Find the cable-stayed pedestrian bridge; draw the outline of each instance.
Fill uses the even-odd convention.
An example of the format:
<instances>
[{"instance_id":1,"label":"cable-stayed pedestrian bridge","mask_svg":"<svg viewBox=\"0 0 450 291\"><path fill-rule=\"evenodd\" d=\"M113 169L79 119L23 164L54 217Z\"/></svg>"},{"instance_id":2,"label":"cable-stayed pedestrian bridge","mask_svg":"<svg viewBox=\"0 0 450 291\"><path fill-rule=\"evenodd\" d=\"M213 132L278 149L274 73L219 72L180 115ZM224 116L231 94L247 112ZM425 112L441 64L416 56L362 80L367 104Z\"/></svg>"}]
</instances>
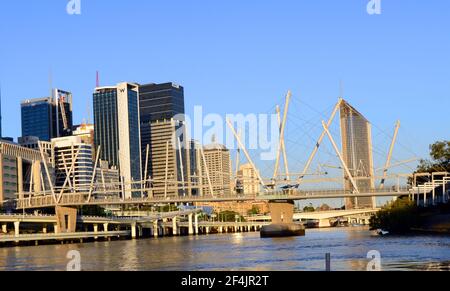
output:
<instances>
[{"instance_id":1,"label":"cable-stayed pedestrian bridge","mask_svg":"<svg viewBox=\"0 0 450 291\"><path fill-rule=\"evenodd\" d=\"M49 208L59 206L69 207L86 206L112 206L135 205L155 205L172 203L176 204L187 203L224 202L257 201L277 201L281 200L298 201L302 200L352 198L383 197L393 197L406 196L414 194L413 188L404 186L406 187L395 187L383 189L378 189L362 190L358 193L342 189L331 189L325 190L321 189L313 190L300 190L294 189L275 191L264 191L257 194L249 195L237 195L235 194L226 196L222 195L190 196L155 196L132 198L123 198L120 194L104 196L103 194L99 194L86 192L74 193L65 193L62 195L56 195L39 193L35 193L26 198L17 199L17 209L30 209ZM147 193L148 189L137 191Z\"/></svg>"}]
</instances>

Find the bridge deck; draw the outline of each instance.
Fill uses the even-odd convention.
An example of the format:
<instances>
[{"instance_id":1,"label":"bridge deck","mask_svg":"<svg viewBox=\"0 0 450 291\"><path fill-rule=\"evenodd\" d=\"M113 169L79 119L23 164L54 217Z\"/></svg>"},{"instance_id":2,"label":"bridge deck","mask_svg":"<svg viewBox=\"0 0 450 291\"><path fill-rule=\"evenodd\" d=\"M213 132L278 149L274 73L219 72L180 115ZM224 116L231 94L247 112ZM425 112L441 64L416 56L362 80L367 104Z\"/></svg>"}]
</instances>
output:
<instances>
[{"instance_id":1,"label":"bridge deck","mask_svg":"<svg viewBox=\"0 0 450 291\"><path fill-rule=\"evenodd\" d=\"M385 197L409 195L413 193L410 188L404 187L402 188L379 190L368 190L358 193L342 190L313 190L309 191L299 190L281 191L263 192L256 195L249 195L241 196L237 195L221 196L188 196L166 197L154 197L142 198L122 199L118 197L101 198L97 198L95 194L91 196L87 193L67 194L61 195L59 200L51 195L33 196L29 198L21 199L17 199L17 209L34 209L61 206L110 205L108 206L121 205L152 205L172 203L219 202L262 201L287 200L331 199L336 198L369 197Z\"/></svg>"}]
</instances>

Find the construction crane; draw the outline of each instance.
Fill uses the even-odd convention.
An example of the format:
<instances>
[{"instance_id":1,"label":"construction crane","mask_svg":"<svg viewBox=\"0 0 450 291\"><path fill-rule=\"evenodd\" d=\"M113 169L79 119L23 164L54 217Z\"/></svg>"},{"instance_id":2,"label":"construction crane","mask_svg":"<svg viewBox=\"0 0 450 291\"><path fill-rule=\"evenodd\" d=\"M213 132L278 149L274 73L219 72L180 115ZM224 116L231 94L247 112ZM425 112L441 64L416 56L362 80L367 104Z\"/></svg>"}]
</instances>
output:
<instances>
[{"instance_id":1,"label":"construction crane","mask_svg":"<svg viewBox=\"0 0 450 291\"><path fill-rule=\"evenodd\" d=\"M59 95L59 100L58 100L60 107L63 123L64 130L67 131L69 130L69 127L66 113L65 106L65 99L64 95L60 94Z\"/></svg>"}]
</instances>

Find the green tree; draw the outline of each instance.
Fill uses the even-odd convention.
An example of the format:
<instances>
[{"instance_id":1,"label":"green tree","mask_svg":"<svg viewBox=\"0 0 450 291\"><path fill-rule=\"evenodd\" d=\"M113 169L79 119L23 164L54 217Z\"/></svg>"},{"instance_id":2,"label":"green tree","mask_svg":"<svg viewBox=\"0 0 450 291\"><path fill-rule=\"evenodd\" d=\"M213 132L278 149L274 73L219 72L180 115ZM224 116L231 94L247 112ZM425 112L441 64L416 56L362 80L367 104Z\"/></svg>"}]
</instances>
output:
<instances>
[{"instance_id":1,"label":"green tree","mask_svg":"<svg viewBox=\"0 0 450 291\"><path fill-rule=\"evenodd\" d=\"M402 233L407 232L411 230L411 228L419 226L421 222L420 215L420 210L416 205L414 201L410 201L408 197L400 198L386 206L381 210L370 218L370 225L371 229L381 229L389 231L395 233Z\"/></svg>"},{"instance_id":2,"label":"green tree","mask_svg":"<svg viewBox=\"0 0 450 291\"><path fill-rule=\"evenodd\" d=\"M315 209L312 204L308 204L310 205L303 208L303 212L315 212Z\"/></svg>"},{"instance_id":3,"label":"green tree","mask_svg":"<svg viewBox=\"0 0 450 291\"><path fill-rule=\"evenodd\" d=\"M260 214L260 210L257 206L253 206L252 209L249 210L248 213L249 216L255 215L259 215Z\"/></svg>"},{"instance_id":4,"label":"green tree","mask_svg":"<svg viewBox=\"0 0 450 291\"><path fill-rule=\"evenodd\" d=\"M421 160L419 165L415 173L424 173L441 172L445 171L450 173L450 141L438 141L430 146L430 158ZM426 182L427 177L419 177L417 182L421 183Z\"/></svg>"},{"instance_id":5,"label":"green tree","mask_svg":"<svg viewBox=\"0 0 450 291\"><path fill-rule=\"evenodd\" d=\"M236 216L239 216L239 220L241 221L245 221L245 219L239 213L232 211L223 211L218 214L218 219L225 222L235 222L236 220Z\"/></svg>"},{"instance_id":6,"label":"green tree","mask_svg":"<svg viewBox=\"0 0 450 291\"><path fill-rule=\"evenodd\" d=\"M99 206L83 206L82 208L81 206L79 213L84 216L97 216L102 217L107 216L104 208Z\"/></svg>"}]
</instances>

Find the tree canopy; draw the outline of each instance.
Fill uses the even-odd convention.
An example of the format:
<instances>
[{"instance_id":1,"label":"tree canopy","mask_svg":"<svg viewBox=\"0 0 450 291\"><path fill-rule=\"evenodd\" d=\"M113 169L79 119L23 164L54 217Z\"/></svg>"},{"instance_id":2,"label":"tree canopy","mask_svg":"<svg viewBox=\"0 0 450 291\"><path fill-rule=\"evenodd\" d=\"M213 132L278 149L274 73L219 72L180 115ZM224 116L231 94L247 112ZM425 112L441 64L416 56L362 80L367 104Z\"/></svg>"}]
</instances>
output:
<instances>
[{"instance_id":1,"label":"tree canopy","mask_svg":"<svg viewBox=\"0 0 450 291\"><path fill-rule=\"evenodd\" d=\"M422 160L418 168L418 171L428 172L443 171L450 171L450 141L438 141L430 146L430 159Z\"/></svg>"},{"instance_id":2,"label":"tree canopy","mask_svg":"<svg viewBox=\"0 0 450 291\"><path fill-rule=\"evenodd\" d=\"M450 141L438 141L430 146L430 158L421 160L419 165L415 173L421 173L444 172L450 172Z\"/></svg>"}]
</instances>

